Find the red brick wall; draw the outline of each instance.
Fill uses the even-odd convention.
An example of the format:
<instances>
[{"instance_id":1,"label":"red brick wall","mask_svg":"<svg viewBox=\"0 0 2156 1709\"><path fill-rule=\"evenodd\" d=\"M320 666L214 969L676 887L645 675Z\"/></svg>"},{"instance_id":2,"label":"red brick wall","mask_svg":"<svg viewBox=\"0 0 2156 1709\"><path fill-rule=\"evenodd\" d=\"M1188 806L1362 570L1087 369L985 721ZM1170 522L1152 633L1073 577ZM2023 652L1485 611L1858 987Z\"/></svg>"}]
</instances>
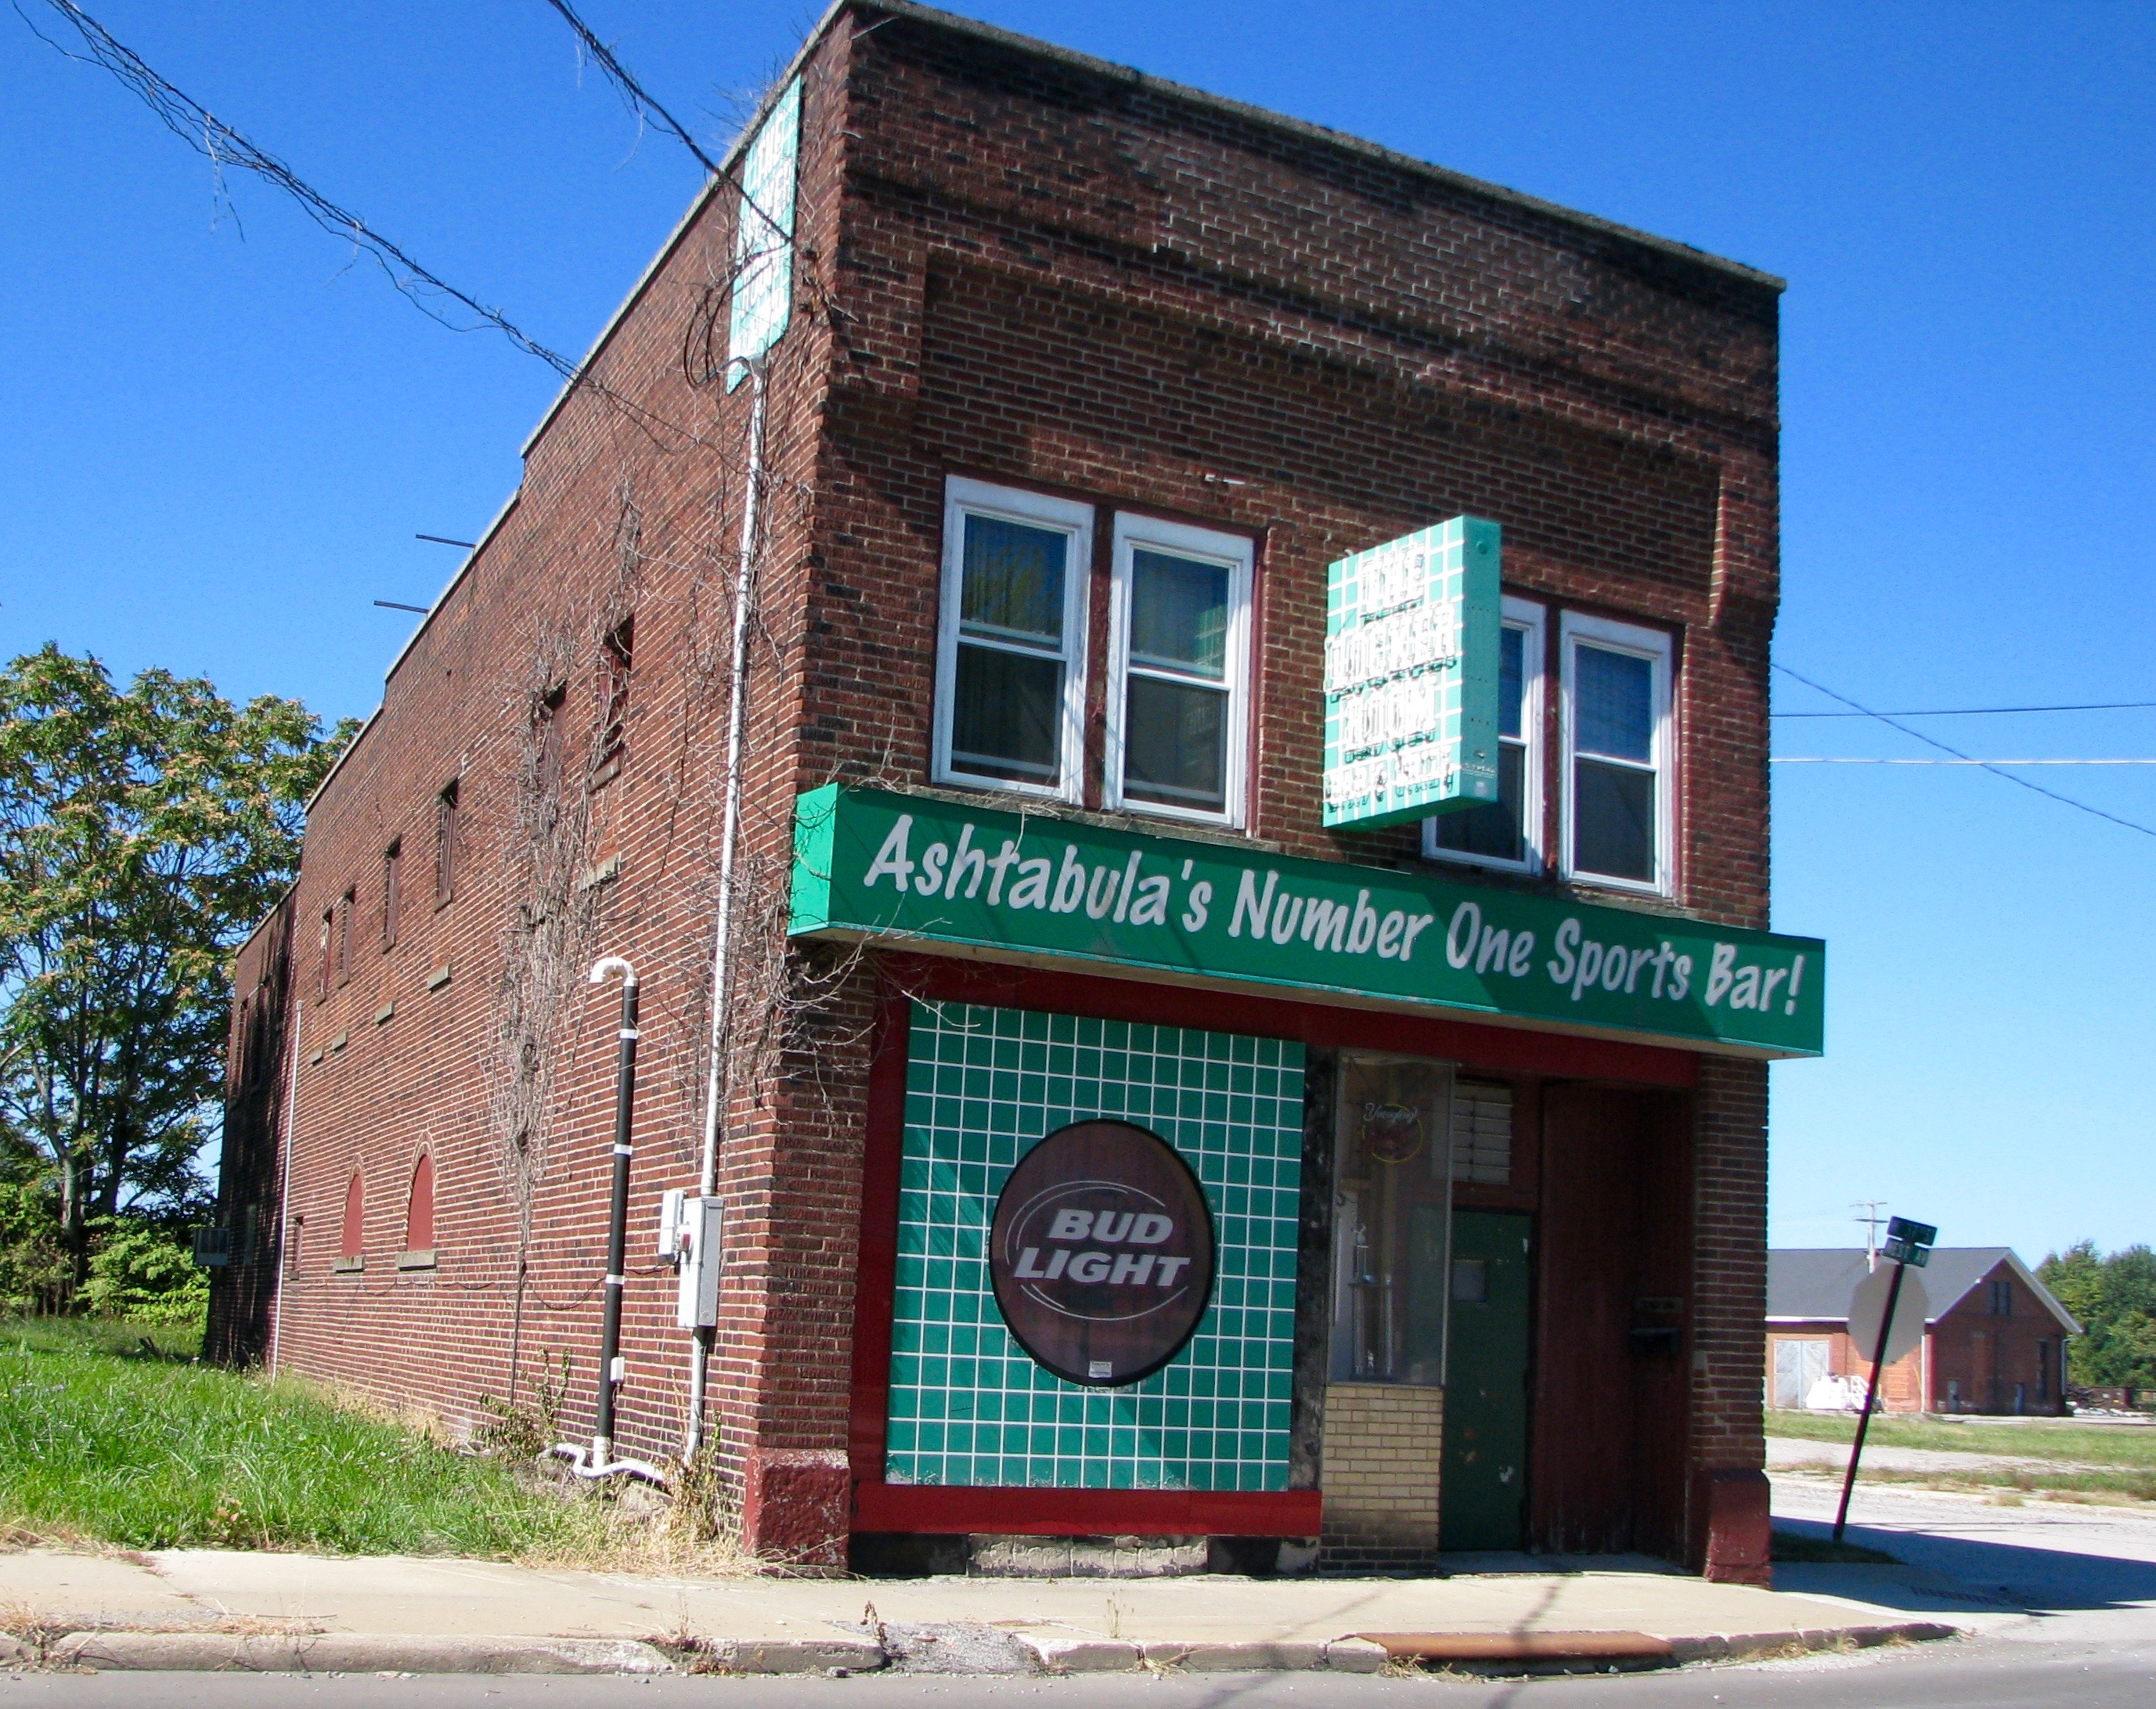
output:
<instances>
[{"instance_id":1,"label":"red brick wall","mask_svg":"<svg viewBox=\"0 0 2156 1709\"><path fill-rule=\"evenodd\" d=\"M2024 1284L2003 1261L1933 1327L1933 1404L1937 1409L1983 1413L2064 1413L2065 1404L2061 1379L2064 1332L2056 1318L2039 1303ZM1993 1316L1990 1304L1991 1284L2005 1280L2011 1290L2011 1312L2004 1316ZM2021 1404L2016 1407L2016 1385L2021 1386Z\"/></svg>"},{"instance_id":2,"label":"red brick wall","mask_svg":"<svg viewBox=\"0 0 2156 1709\"><path fill-rule=\"evenodd\" d=\"M595 364L599 384L572 395L533 441L516 500L389 676L382 710L314 805L296 901L300 1063L290 1211L305 1220L289 1240L280 1351L285 1367L435 1409L459 1429L485 1422L485 1397L531 1401L566 1353L574 1360L560 1428L574 1437L592 1427L619 991L587 986L583 970L603 953L631 957L645 989L619 1438L625 1452L664 1454L680 1444L690 1342L673 1327L673 1280L653 1255L657 1195L696 1183L701 1138L735 563L751 389L690 385L682 353L715 303L722 356L733 205L715 195L649 281ZM745 758L748 860L767 867L783 845L793 778L790 719L772 703L798 634L824 335L805 303L772 363L762 560L767 622L749 654L758 713ZM731 1202L725 1322L711 1373L737 1480L763 1400L767 1289L786 1291L770 1147L780 1116L753 1085L737 1087L722 1176ZM831 247L840 37L806 66L798 223L804 248ZM518 980L538 919L559 1020L534 1046L552 1079L523 1150L503 1103L517 1049ZM632 612L636 632L625 770L598 789L583 788L599 726L601 638ZM405 1192L423 1149L436 1168L436 1268L399 1271ZM316 995L316 921L350 885L358 896L351 978ZM460 789L455 896L438 908L433 886L436 794L454 778ZM537 697L562 685L561 782L540 791L531 734ZM366 1181L366 1269L336 1274L338 1216L353 1169ZM393 947L380 942L382 851L398 836L405 849L403 921ZM842 1165L829 1175L840 1229L850 1227L851 1188ZM788 1374L789 1406L819 1394L812 1371ZM843 1419L843 1392L824 1383L825 1429ZM518 1188L520 1160L544 1153L528 1193Z\"/></svg>"},{"instance_id":3,"label":"red brick wall","mask_svg":"<svg viewBox=\"0 0 2156 1709\"><path fill-rule=\"evenodd\" d=\"M1778 1324L1770 1330L1766 1341L1766 1379L1771 1383L1776 1342L1781 1339L1824 1340L1828 1342L1827 1374L1854 1379L1858 1399L1869 1379L1872 1348L1859 1348L1847 1332L1830 1322L1801 1324ZM1912 1413L1927 1409L1923 1383L1924 1349L1922 1346L1884 1368L1880 1382L1883 1410Z\"/></svg>"},{"instance_id":4,"label":"red brick wall","mask_svg":"<svg viewBox=\"0 0 2156 1709\"><path fill-rule=\"evenodd\" d=\"M867 33L842 18L805 64L798 316L773 358L765 536L745 790L747 851L758 885L783 862L792 794L835 777L926 783L942 480L957 470L1246 530L1260 541L1253 832L1296 853L1399 864L1414 858L1414 833L1328 834L1317 823L1324 564L1343 552L1466 509L1505 525L1508 586L1677 632L1682 792L1679 907L1732 924L1767 923L1766 656L1776 602L1776 298L1771 285L1382 158L1103 74L900 18ZM567 961L627 953L644 973L645 1017L620 1439L631 1451L662 1452L678 1439L687 1353L649 1239L657 1192L693 1183L701 1122L732 561L748 393L689 386L681 362L731 254L732 202L717 194L658 269L596 363L608 393L573 396L534 439L516 503L391 676L382 713L316 804L297 898L300 1063L289 1212L305 1217L283 1300L285 1363L476 1423L482 1394L530 1396L559 1352L576 1358L563 1429L588 1430L603 1248L613 993L567 985ZM729 1260L712 1385L728 1498L756 1524L772 1480L796 1490L844 1448L869 1001L856 973L770 1071L733 1088L723 1165ZM1764 1068L1706 1063L1696 1127L1695 1464L1727 1472L1758 1467L1764 1188ZM543 1169L522 1211L506 1106L520 967L538 915L565 1006L544 1048ZM405 925L394 947L359 925L350 982L313 996L313 922L351 885L372 920L383 847L405 839ZM594 732L599 638L633 608L637 648L627 771L587 797L579 767ZM590 804L582 835L536 834L531 708L564 681L565 799ZM423 1148L436 1168L437 1269L397 1271L404 1185ZM432 802L456 778L465 826L456 899L431 905ZM367 1270L332 1275L336 1212L355 1166L368 1183ZM588 889L536 881L533 849L597 878Z\"/></svg>"}]
</instances>

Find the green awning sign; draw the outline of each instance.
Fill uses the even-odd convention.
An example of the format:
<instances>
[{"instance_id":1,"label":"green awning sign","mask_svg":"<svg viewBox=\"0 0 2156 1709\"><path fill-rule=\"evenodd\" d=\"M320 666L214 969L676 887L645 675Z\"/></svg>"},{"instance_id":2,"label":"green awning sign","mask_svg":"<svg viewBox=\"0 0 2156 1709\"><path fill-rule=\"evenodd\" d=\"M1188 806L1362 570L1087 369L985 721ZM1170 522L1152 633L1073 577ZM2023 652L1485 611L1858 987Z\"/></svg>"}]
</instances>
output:
<instances>
[{"instance_id":1,"label":"green awning sign","mask_svg":"<svg viewBox=\"0 0 2156 1709\"><path fill-rule=\"evenodd\" d=\"M1091 963L1094 971L1219 987L1265 987L1322 1001L1488 1017L1530 1027L1636 1038L1752 1056L1815 1055L1823 1050L1825 946L1820 942L1399 871L1278 855L1252 847L1149 835L970 806L937 798L830 785L798 797L792 886L792 933L947 947L988 958L1031 964Z\"/></svg>"},{"instance_id":2,"label":"green awning sign","mask_svg":"<svg viewBox=\"0 0 2156 1709\"><path fill-rule=\"evenodd\" d=\"M1498 800L1502 540L1499 524L1464 515L1333 562L1327 576L1322 824L1374 828Z\"/></svg>"}]
</instances>

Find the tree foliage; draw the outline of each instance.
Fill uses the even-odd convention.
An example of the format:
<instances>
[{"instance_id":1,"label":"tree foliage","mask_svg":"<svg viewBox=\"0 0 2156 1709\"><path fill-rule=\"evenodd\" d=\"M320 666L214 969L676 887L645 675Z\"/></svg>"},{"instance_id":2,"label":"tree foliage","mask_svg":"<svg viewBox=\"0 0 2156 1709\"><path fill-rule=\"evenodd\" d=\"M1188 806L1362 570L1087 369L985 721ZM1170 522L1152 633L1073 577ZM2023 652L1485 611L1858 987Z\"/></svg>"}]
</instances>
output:
<instances>
[{"instance_id":1,"label":"tree foliage","mask_svg":"<svg viewBox=\"0 0 2156 1709\"><path fill-rule=\"evenodd\" d=\"M2093 1241L2084 1240L2046 1259L2037 1270L2038 1277L2082 1325L2085 1333L2072 1342L2068 1362L2071 1381L2083 1386L2156 1388L2156 1255L2147 1245L2135 1245L2106 1256L2099 1253Z\"/></svg>"},{"instance_id":2,"label":"tree foliage","mask_svg":"<svg viewBox=\"0 0 2156 1709\"><path fill-rule=\"evenodd\" d=\"M69 1291L88 1280L96 1233L127 1213L171 1223L199 1205L206 1188L198 1158L216 1131L227 1030L230 956L296 872L305 803L350 734L344 726L324 739L320 720L298 701L265 696L235 706L205 680L146 670L123 691L96 658L72 656L49 644L0 668L0 1169L13 1183L9 1222L34 1224L43 1203Z\"/></svg>"}]
</instances>

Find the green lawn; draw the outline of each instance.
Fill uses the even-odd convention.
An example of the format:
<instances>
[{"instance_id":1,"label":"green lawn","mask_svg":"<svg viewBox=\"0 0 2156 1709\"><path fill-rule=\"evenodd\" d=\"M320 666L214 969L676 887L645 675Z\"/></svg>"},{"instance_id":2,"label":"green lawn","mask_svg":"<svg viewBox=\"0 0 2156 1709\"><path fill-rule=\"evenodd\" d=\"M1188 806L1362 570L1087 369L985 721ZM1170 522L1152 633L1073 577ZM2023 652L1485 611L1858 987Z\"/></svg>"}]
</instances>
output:
<instances>
[{"instance_id":1,"label":"green lawn","mask_svg":"<svg viewBox=\"0 0 2156 1709\"><path fill-rule=\"evenodd\" d=\"M425 1552L495 1558L591 1559L608 1551L611 1509L601 1500L567 1498L513 1462L461 1454L380 1419L340 1407L299 1382L271 1382L192 1363L199 1333L159 1326L59 1320L0 1320L0 1535L91 1538L136 1548L204 1546L357 1553Z\"/></svg>"},{"instance_id":2,"label":"green lawn","mask_svg":"<svg viewBox=\"0 0 2156 1709\"><path fill-rule=\"evenodd\" d=\"M2057 1460L2082 1465L2156 1470L2156 1426L2109 1425L2078 1423L2072 1419L2030 1419L2015 1423L1949 1422L1892 1414L1874 1414L1866 1444ZM1768 1435L1847 1443L1853 1439L1856 1419L1849 1415L1792 1411L1769 1411L1765 1426Z\"/></svg>"}]
</instances>

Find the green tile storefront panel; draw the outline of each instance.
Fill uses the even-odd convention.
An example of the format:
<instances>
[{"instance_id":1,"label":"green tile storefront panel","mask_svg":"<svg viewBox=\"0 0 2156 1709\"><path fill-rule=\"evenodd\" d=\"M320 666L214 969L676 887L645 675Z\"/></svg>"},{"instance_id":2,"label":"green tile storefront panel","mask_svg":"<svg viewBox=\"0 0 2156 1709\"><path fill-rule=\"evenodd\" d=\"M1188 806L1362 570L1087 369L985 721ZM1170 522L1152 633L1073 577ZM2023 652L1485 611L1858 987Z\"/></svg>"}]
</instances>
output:
<instances>
[{"instance_id":1,"label":"green tile storefront panel","mask_svg":"<svg viewBox=\"0 0 2156 1709\"><path fill-rule=\"evenodd\" d=\"M932 1485L1278 1491L1286 1487L1304 1058L1300 1043L956 1003L915 1003L912 1011L901 1191L886 1475L889 1482ZM1094 1116L1127 1119L1168 1138L1199 1175L1215 1219L1219 1249L1214 1301L1191 1342L1169 1365L1128 1388L1084 1388L1055 1378L1027 1357L1003 1327L983 1253L998 1192L1020 1155L1050 1131Z\"/></svg>"}]
</instances>

